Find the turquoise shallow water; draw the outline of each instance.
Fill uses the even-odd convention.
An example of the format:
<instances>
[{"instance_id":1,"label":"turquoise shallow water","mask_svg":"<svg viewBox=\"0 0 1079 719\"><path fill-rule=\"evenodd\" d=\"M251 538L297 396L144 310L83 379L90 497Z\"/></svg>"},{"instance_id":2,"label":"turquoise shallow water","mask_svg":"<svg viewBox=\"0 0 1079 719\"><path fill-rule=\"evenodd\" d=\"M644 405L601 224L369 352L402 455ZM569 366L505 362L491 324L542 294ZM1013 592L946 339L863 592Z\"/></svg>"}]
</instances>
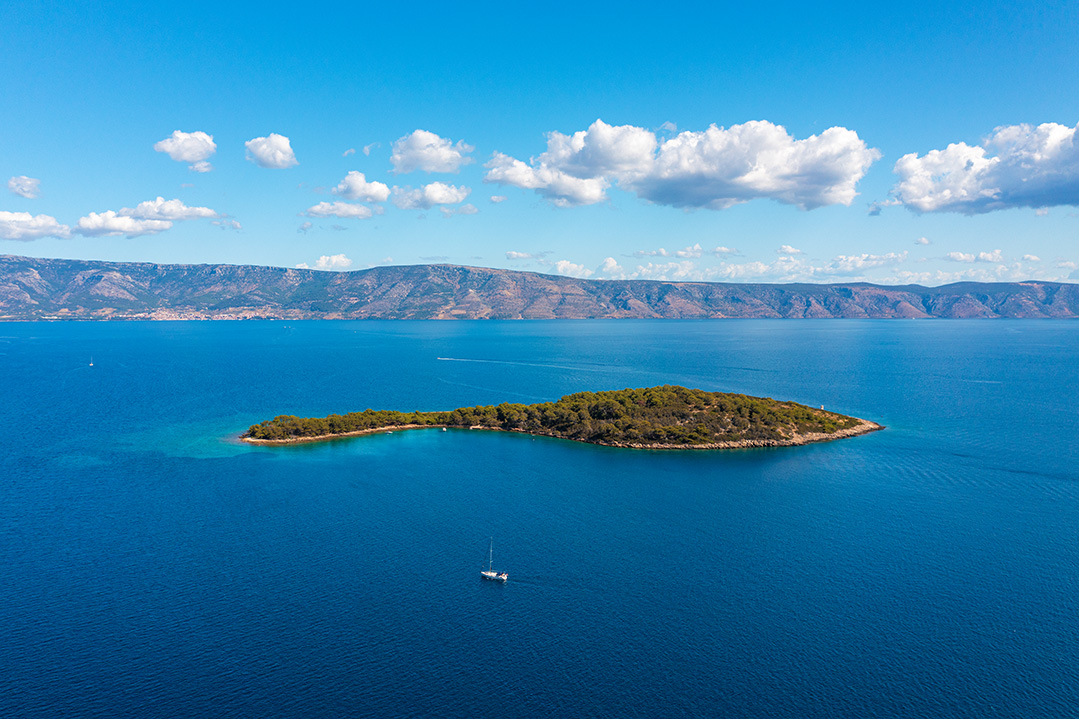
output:
<instances>
[{"instance_id":1,"label":"turquoise shallow water","mask_svg":"<svg viewBox=\"0 0 1079 719\"><path fill-rule=\"evenodd\" d=\"M504 716L987 717L1074 716L1079 697L1079 324L1072 322L876 322L872 321L564 322L73 323L0 325L0 567L0 716L88 716ZM888 430L832 444L731 452L628 451L490 432L414 431L288 448L250 448L231 439L249 424L282 413L312 415L366 408L431 409L507 401L543 401L581 390L646 386L665 383L791 399L880 421ZM478 572L493 534L496 565L512 575L505 586L481 581Z\"/></svg>"}]
</instances>

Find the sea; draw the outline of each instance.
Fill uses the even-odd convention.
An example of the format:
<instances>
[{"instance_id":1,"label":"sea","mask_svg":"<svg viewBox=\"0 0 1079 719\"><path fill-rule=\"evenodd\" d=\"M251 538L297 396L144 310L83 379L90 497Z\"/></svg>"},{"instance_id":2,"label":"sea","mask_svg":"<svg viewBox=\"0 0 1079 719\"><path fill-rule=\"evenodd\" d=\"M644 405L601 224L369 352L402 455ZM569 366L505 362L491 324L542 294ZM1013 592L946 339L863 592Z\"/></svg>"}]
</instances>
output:
<instances>
[{"instance_id":1,"label":"sea","mask_svg":"<svg viewBox=\"0 0 1079 719\"><path fill-rule=\"evenodd\" d=\"M1066 717L1079 715L1079 322L1042 320L906 321L818 320L610 321L331 321L8 323L0 329L0 717ZM288 447L252 447L236 440L249 425L284 413L310 417L365 409L430 410L485 404L550 401L572 392L666 384L792 400L880 422L886 430L846 440L798 447L716 451L629 450L488 431L405 431ZM505 585L481 579L492 540L494 568L510 575Z\"/></svg>"}]
</instances>

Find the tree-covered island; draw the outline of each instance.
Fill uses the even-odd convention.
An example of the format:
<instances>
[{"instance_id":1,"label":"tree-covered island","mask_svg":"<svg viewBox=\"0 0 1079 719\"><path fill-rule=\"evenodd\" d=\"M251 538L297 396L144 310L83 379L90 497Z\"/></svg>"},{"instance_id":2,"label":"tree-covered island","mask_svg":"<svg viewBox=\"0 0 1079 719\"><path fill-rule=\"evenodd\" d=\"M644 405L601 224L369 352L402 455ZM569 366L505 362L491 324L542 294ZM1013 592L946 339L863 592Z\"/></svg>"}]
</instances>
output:
<instances>
[{"instance_id":1,"label":"tree-covered island","mask_svg":"<svg viewBox=\"0 0 1079 719\"><path fill-rule=\"evenodd\" d=\"M285 415L251 426L241 437L244 441L261 444L283 444L315 441L391 430L442 427L513 431L611 446L666 449L696 448L707 449L796 445L837 439L883 429L879 424L791 402L666 385L659 387L570 394L556 401L529 405L508 403L430 412L404 412L389 410L369 410L319 418L303 418Z\"/></svg>"}]
</instances>

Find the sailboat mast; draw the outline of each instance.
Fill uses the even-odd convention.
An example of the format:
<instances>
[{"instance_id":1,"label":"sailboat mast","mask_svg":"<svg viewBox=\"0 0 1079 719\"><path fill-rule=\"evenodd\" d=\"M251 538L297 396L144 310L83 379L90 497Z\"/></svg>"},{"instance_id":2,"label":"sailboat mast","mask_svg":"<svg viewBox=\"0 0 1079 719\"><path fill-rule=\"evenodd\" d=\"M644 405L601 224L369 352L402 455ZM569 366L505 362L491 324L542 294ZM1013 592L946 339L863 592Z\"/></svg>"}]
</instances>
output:
<instances>
[{"instance_id":1,"label":"sailboat mast","mask_svg":"<svg viewBox=\"0 0 1079 719\"><path fill-rule=\"evenodd\" d=\"M489 562L488 571L493 571L493 537L491 537L489 545Z\"/></svg>"}]
</instances>

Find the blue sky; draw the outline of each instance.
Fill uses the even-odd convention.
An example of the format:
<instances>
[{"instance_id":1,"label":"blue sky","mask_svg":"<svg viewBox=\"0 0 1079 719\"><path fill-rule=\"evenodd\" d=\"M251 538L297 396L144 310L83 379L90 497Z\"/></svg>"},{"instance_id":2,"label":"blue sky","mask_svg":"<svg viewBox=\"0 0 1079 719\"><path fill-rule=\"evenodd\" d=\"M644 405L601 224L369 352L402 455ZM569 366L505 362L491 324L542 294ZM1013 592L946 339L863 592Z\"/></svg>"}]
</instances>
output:
<instances>
[{"instance_id":1,"label":"blue sky","mask_svg":"<svg viewBox=\"0 0 1079 719\"><path fill-rule=\"evenodd\" d=\"M736 281L853 281L936 284L962 280L1079 279L1079 7L1073 3L991 4L674 5L474 4L466 7L414 4L406 8L189 4L163 10L132 3L49 4L20 1L0 9L0 231L0 254L161 262L225 262L349 269L392 263L446 262L596 277Z\"/></svg>"}]
</instances>

